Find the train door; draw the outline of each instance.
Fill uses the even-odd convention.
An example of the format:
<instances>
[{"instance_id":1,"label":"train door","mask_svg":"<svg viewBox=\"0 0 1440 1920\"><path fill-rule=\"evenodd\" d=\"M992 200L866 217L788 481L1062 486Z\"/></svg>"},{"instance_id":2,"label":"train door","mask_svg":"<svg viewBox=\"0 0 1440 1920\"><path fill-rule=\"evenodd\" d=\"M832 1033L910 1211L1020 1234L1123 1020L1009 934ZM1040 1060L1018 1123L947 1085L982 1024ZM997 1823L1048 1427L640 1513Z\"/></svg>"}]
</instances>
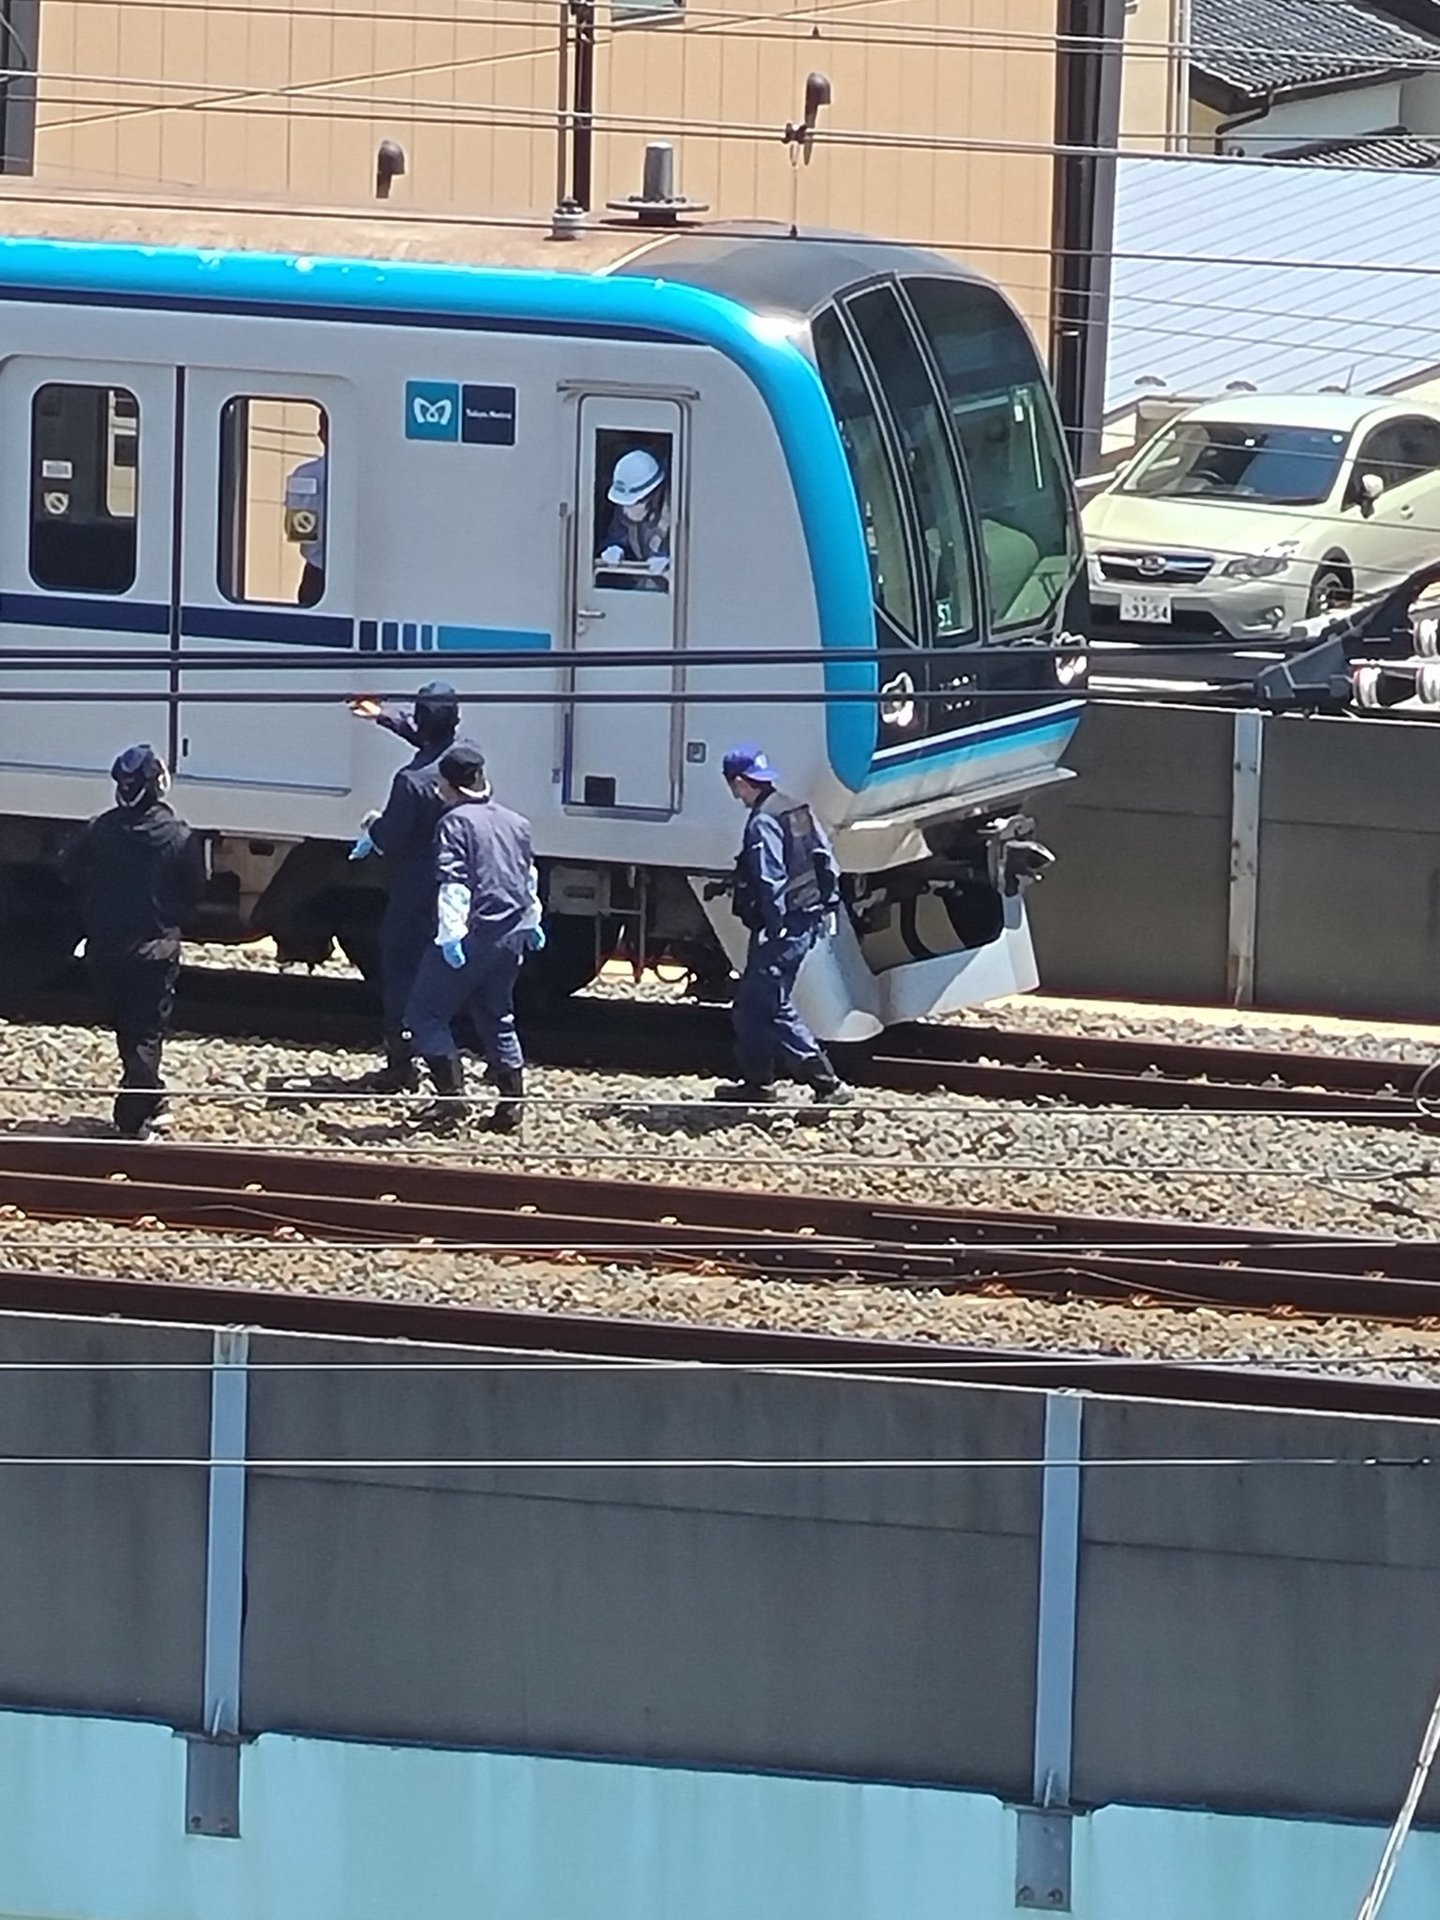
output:
<instances>
[{"instance_id":1,"label":"train door","mask_svg":"<svg viewBox=\"0 0 1440 1920\"><path fill-rule=\"evenodd\" d=\"M19 356L5 360L0 376L0 443L6 450L12 502L0 520L0 616L6 648L43 650L54 657L27 671L5 670L3 693L56 693L54 701L0 699L0 767L105 773L122 747L145 739L163 753L169 750L169 651L172 644L175 372L165 367ZM105 653L130 655L131 664L105 664ZM119 690L130 696L119 701L99 698Z\"/></svg>"},{"instance_id":2,"label":"train door","mask_svg":"<svg viewBox=\"0 0 1440 1920\"><path fill-rule=\"evenodd\" d=\"M569 642L574 658L569 678L574 691L635 695L635 701L571 702L566 715L564 799L570 808L666 815L680 805L682 715L677 697L682 687L679 656L684 634L685 415L679 403L670 400L584 395L578 404L578 489L572 540ZM585 668L586 655L612 652L644 655L640 665Z\"/></svg>"},{"instance_id":3,"label":"train door","mask_svg":"<svg viewBox=\"0 0 1440 1920\"><path fill-rule=\"evenodd\" d=\"M185 654L250 655L254 663L222 667L185 666L181 673L179 767L187 779L344 795L350 788L354 728L344 707L347 679L334 671L305 672L275 659L279 652L351 650L354 634L355 432L347 383L330 377L187 368L184 378L185 456L180 628ZM246 701L243 696L282 694L288 690L330 694L324 702Z\"/></svg>"}]
</instances>

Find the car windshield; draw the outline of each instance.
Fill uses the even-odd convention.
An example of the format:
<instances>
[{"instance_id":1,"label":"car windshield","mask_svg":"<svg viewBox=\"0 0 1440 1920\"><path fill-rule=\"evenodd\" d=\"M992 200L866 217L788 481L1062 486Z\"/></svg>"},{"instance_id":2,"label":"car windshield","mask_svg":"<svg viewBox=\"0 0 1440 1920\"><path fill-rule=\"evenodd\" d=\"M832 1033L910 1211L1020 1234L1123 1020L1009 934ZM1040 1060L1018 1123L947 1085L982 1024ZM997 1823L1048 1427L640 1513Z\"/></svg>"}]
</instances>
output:
<instances>
[{"instance_id":1,"label":"car windshield","mask_svg":"<svg viewBox=\"0 0 1440 1920\"><path fill-rule=\"evenodd\" d=\"M1281 505L1313 505L1329 497L1349 440L1345 432L1300 426L1281 426L1193 419L1179 421L1159 433L1117 490L1157 498L1195 497Z\"/></svg>"}]
</instances>

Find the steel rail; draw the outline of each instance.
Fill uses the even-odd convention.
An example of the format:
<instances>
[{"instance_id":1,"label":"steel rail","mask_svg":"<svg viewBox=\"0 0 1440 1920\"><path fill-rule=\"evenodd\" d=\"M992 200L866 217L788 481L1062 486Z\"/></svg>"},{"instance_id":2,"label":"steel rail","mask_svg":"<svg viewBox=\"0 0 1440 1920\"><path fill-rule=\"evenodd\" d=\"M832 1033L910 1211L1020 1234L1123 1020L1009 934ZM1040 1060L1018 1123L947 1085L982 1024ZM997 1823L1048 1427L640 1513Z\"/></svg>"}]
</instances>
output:
<instances>
[{"instance_id":1,"label":"steel rail","mask_svg":"<svg viewBox=\"0 0 1440 1920\"><path fill-rule=\"evenodd\" d=\"M0 1205L26 1217L160 1223L216 1235L485 1254L733 1271L787 1279L933 1290L1089 1298L1440 1325L1440 1245L1433 1241L1320 1235L985 1208L937 1207L723 1188L537 1174L267 1151L0 1135Z\"/></svg>"},{"instance_id":2,"label":"steel rail","mask_svg":"<svg viewBox=\"0 0 1440 1920\"><path fill-rule=\"evenodd\" d=\"M1414 1062L1219 1045L1065 1035L967 1024L918 1023L886 1030L871 1049L837 1047L836 1060L854 1084L880 1092L945 1094L1022 1102L1050 1099L1081 1105L1176 1111L1273 1113L1394 1128L1428 1127L1432 1122L1413 1097L1424 1068ZM526 1051L540 1065L651 1073L727 1073L732 1061L728 1014L719 1007L586 998L551 1007L539 1023L525 1023ZM175 1019L177 1032L290 1039L307 1044L373 1045L379 1036L378 1010L369 989L359 980L271 974L242 969L190 968L182 972ZM0 994L0 1017L61 1023L99 1019L79 975L70 983L42 992Z\"/></svg>"},{"instance_id":3,"label":"steel rail","mask_svg":"<svg viewBox=\"0 0 1440 1920\"><path fill-rule=\"evenodd\" d=\"M945 1384L1022 1386L1039 1390L1070 1389L1105 1398L1346 1414L1398 1420L1440 1421L1440 1387L1383 1377L1075 1354L710 1325L264 1289L246 1286L0 1268L0 1312L174 1326L245 1326L265 1332L387 1342L512 1357L517 1365L559 1357L617 1363L825 1372Z\"/></svg>"}]
</instances>

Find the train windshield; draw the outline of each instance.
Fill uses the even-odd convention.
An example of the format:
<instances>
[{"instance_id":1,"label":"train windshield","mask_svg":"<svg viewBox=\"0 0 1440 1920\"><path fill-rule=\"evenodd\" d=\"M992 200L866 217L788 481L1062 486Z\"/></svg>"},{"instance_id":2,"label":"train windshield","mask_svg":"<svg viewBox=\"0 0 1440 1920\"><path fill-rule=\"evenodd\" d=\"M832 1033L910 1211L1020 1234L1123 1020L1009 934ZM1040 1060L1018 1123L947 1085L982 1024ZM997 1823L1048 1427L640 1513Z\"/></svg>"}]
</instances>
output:
<instances>
[{"instance_id":1,"label":"train windshield","mask_svg":"<svg viewBox=\"0 0 1440 1920\"><path fill-rule=\"evenodd\" d=\"M881 285L846 303L894 422L916 512L921 583L931 621L930 638L941 645L974 636L973 556L960 476L921 349L894 289Z\"/></svg>"},{"instance_id":2,"label":"train windshield","mask_svg":"<svg viewBox=\"0 0 1440 1920\"><path fill-rule=\"evenodd\" d=\"M907 294L940 371L971 490L994 627L998 629L1032 627L1049 617L1073 577L1078 557L1069 476L1050 395L1036 353L1022 322L993 289L960 279L913 279L905 282Z\"/></svg>"}]
</instances>

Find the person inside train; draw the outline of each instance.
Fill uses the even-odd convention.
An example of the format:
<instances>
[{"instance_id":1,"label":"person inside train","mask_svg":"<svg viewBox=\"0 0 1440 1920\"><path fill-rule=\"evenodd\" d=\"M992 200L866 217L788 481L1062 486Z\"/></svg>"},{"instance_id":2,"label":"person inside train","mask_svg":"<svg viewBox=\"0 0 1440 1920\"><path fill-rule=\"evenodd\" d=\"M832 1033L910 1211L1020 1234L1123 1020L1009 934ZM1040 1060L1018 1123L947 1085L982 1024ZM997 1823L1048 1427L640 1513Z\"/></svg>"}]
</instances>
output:
<instances>
[{"instance_id":1,"label":"person inside train","mask_svg":"<svg viewBox=\"0 0 1440 1920\"><path fill-rule=\"evenodd\" d=\"M422 956L407 1010L407 1023L436 1090L437 1100L419 1116L422 1124L449 1130L467 1116L463 1067L451 1024L463 1012L469 1012L500 1096L488 1124L495 1131L516 1132L523 1119L524 1061L513 1009L514 986L525 954L543 949L545 938L529 821L495 800L481 752L471 743L459 741L439 761L439 795L444 810L433 841L436 907L430 921L433 939Z\"/></svg>"},{"instance_id":2,"label":"person inside train","mask_svg":"<svg viewBox=\"0 0 1440 1920\"><path fill-rule=\"evenodd\" d=\"M746 808L746 819L733 881L733 908L750 935L745 963L735 991L732 1013L739 1081L716 1088L715 1099L727 1103L766 1104L776 1100L776 1080L782 1070L812 1088L817 1104L841 1105L853 1097L795 1007L793 993L801 965L840 903L839 869L829 839L807 805L780 792L776 771L761 748L741 745L724 755L723 774L733 797Z\"/></svg>"},{"instance_id":3,"label":"person inside train","mask_svg":"<svg viewBox=\"0 0 1440 1920\"><path fill-rule=\"evenodd\" d=\"M615 464L606 498L614 509L600 541L596 583L610 588L628 586L667 592L670 561L670 519L667 475L663 463L648 449L636 446L622 455Z\"/></svg>"},{"instance_id":4,"label":"person inside train","mask_svg":"<svg viewBox=\"0 0 1440 1920\"><path fill-rule=\"evenodd\" d=\"M417 1092L420 1082L405 1018L408 999L434 923L436 894L433 854L435 830L442 813L440 762L457 737L461 707L450 683L432 682L422 686L408 715L370 701L351 701L351 710L414 743L413 758L394 775L385 809L368 817L350 851L351 861L382 855L388 890L381 935L381 978L385 1065L360 1083L365 1091L380 1093Z\"/></svg>"},{"instance_id":5,"label":"person inside train","mask_svg":"<svg viewBox=\"0 0 1440 1920\"><path fill-rule=\"evenodd\" d=\"M325 525L327 498L328 440L328 419L321 411L317 428L321 449L319 455L297 464L286 481L284 504L287 537L298 545L303 565L295 603L301 607L311 607L322 599L325 587Z\"/></svg>"},{"instance_id":6,"label":"person inside train","mask_svg":"<svg viewBox=\"0 0 1440 1920\"><path fill-rule=\"evenodd\" d=\"M167 1119L161 1063L179 968L182 926L198 906L206 881L204 843L164 800L171 782L167 766L148 743L128 747L112 764L116 805L85 824L61 856L60 872L77 897L85 934L87 967L106 1021L112 1028L121 1065L121 1086L113 1111L115 1129L124 1137L143 1141Z\"/></svg>"}]
</instances>

